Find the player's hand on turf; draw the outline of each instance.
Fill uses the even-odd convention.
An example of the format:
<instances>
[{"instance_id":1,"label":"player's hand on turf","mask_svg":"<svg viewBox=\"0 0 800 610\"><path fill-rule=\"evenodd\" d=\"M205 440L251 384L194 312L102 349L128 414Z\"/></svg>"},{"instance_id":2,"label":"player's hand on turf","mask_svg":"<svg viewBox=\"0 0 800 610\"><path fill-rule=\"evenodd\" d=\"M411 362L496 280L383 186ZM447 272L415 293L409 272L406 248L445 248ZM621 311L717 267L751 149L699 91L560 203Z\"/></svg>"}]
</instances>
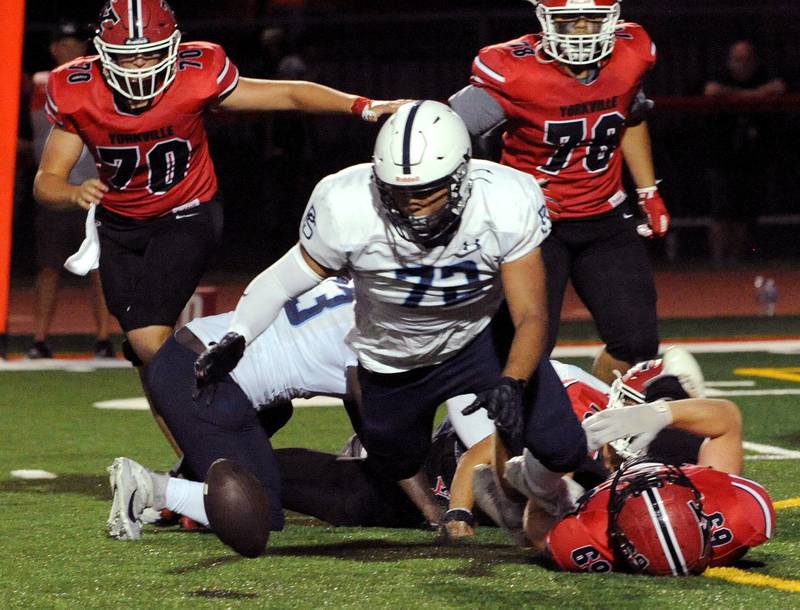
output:
<instances>
[{"instance_id":1,"label":"player's hand on turf","mask_svg":"<svg viewBox=\"0 0 800 610\"><path fill-rule=\"evenodd\" d=\"M450 541L456 541L468 537L474 536L475 519L471 511L463 508L455 508L447 511L444 516L443 521L443 533Z\"/></svg>"},{"instance_id":2,"label":"player's hand on turf","mask_svg":"<svg viewBox=\"0 0 800 610\"><path fill-rule=\"evenodd\" d=\"M658 191L658 187L654 185L646 188L637 188L638 198L638 202L647 219L647 224L642 224L637 227L637 232L644 237L663 237L669 229L670 217L663 199Z\"/></svg>"},{"instance_id":3,"label":"player's hand on turf","mask_svg":"<svg viewBox=\"0 0 800 610\"><path fill-rule=\"evenodd\" d=\"M207 349L199 355L195 362L195 375L197 387L202 388L210 384L219 382L234 369L244 354L246 342L244 336L234 332L228 332L218 343L209 345Z\"/></svg>"},{"instance_id":4,"label":"player's hand on turf","mask_svg":"<svg viewBox=\"0 0 800 610\"><path fill-rule=\"evenodd\" d=\"M458 540L474 536L475 532L474 528L464 521L451 521L444 524L444 526L447 535L450 540Z\"/></svg>"},{"instance_id":5,"label":"player's hand on turf","mask_svg":"<svg viewBox=\"0 0 800 610\"><path fill-rule=\"evenodd\" d=\"M96 178L90 178L81 183L80 185L76 186L71 198L75 205L87 210L94 204L99 204L105 194L110 189L102 182Z\"/></svg>"},{"instance_id":6,"label":"player's hand on turf","mask_svg":"<svg viewBox=\"0 0 800 610\"><path fill-rule=\"evenodd\" d=\"M522 438L523 418L523 401L525 382L507 376L501 378L495 386L477 394L474 402L466 407L461 412L465 415L471 414L482 408L486 409L488 416L494 420L495 425L499 432L504 433L513 441L518 441Z\"/></svg>"},{"instance_id":7,"label":"player's hand on turf","mask_svg":"<svg viewBox=\"0 0 800 610\"><path fill-rule=\"evenodd\" d=\"M589 451L595 451L605 444L622 438L633 437L628 448L630 452L635 453L647 447L662 429L671 424L673 419L669 406L664 400L616 409L608 409L594 414L583 421L582 426L586 434Z\"/></svg>"}]
</instances>

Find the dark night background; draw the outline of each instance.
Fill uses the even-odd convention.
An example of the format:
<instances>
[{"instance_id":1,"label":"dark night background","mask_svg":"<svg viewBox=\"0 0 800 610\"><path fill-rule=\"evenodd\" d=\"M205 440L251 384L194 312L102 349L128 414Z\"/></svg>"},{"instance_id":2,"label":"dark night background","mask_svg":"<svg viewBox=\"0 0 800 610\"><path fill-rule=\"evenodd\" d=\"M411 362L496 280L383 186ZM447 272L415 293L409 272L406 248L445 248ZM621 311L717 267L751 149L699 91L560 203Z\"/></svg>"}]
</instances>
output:
<instances>
[{"instance_id":1,"label":"dark night background","mask_svg":"<svg viewBox=\"0 0 800 610\"><path fill-rule=\"evenodd\" d=\"M302 57L306 70L292 75L375 98L430 98L443 100L466 84L472 58L481 46L539 30L532 6L527 2L411 0L396 4L359 1L268 2L252 0L220 2L170 0L186 40L206 39L223 45L244 76L279 78L278 63L289 54ZM376 127L347 117L307 117L286 113L253 117L212 114L208 123L214 158L227 206L225 245L214 268L248 276L278 257L296 238L297 223L311 189L320 177L351 164L369 160ZM622 4L623 18L643 24L659 48L659 62L646 83L647 94L657 98L699 95L703 83L723 65L729 43L744 37L755 42L770 73L785 78L791 93L800 91L800 6L795 2L762 1L757 3L674 0L625 0ZM663 180L662 189L673 216L688 221L709 216L704 169L715 148L711 139L714 115L664 107L650 119L658 174ZM797 140L800 133L800 107L762 113L773 136L758 214L770 217L798 214ZM62 18L93 22L102 2L29 0L23 66L27 73L51 68L46 46L50 26ZM754 227L754 258L761 260L800 257L794 226L783 227L767 222ZM701 262L708 254L705 230L689 226L675 230L671 243L652 245L655 261L666 264L688 258ZM17 277L34 274L31 231L33 201L18 201L15 224L14 271Z\"/></svg>"}]
</instances>

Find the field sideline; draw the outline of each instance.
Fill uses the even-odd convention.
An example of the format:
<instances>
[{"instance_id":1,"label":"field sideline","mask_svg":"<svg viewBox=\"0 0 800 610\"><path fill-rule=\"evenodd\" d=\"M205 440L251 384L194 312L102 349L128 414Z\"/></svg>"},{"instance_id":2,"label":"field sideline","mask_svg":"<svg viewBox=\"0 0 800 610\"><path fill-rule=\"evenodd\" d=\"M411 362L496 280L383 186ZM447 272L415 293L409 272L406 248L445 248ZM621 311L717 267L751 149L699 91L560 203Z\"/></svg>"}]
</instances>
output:
<instances>
[{"instance_id":1,"label":"field sideline","mask_svg":"<svg viewBox=\"0 0 800 610\"><path fill-rule=\"evenodd\" d=\"M708 571L704 577L685 579L560 574L549 570L545 564L508 545L501 531L483 527L473 541L459 547L437 547L432 534L424 531L329 527L302 515L290 514L286 531L272 535L267 555L255 560L242 560L212 536L148 527L141 542L123 542L106 539L103 528L110 504L105 467L118 455L127 455L157 469L167 470L175 460L146 411L96 408L94 403L141 396L137 378L130 369L93 369L88 361L66 370L0 370L0 416L5 436L0 455L0 539L5 553L0 558L0 605L4 608L106 608L110 607L209 608L249 607L270 608L362 607L427 608L546 607L569 605L580 608L661 607L800 607L800 411L797 407L800 390L799 344L776 342L755 352L726 340L727 351L711 351L692 345L709 383L710 394L729 397L742 407L748 456L745 475L765 484L777 506L777 534L772 541L754 550L732 569ZM276 446L305 446L336 452L348 437L346 418L339 408L301 408L274 440ZM54 474L56 479L21 479L10 471L33 469ZM587 352L558 357L585 367L590 363ZM696 331L688 330L681 336L698 337Z\"/></svg>"}]
</instances>

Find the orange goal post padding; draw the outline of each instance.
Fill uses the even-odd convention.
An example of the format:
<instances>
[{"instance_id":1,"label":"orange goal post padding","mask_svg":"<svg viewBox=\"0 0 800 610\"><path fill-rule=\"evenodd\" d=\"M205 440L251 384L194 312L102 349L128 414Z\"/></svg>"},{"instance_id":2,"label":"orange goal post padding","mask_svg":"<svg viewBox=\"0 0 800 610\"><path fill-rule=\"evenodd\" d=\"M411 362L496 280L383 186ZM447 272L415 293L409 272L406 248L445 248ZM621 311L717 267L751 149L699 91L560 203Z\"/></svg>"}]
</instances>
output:
<instances>
[{"instance_id":1,"label":"orange goal post padding","mask_svg":"<svg viewBox=\"0 0 800 610\"><path fill-rule=\"evenodd\" d=\"M0 80L0 158L0 218L0 357L6 356L6 342L8 330L8 311L10 280L12 229L19 109L25 5L24 0L4 0L0 23L0 57L5 58L4 66L5 70L4 78Z\"/></svg>"}]
</instances>

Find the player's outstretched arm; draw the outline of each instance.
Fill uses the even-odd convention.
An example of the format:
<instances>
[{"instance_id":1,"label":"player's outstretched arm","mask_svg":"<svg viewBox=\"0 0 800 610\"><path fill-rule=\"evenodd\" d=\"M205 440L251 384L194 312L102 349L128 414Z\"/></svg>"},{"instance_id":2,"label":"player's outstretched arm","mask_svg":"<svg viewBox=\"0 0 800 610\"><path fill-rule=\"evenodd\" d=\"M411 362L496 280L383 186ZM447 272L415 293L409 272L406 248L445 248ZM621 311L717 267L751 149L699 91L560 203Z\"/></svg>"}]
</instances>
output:
<instances>
[{"instance_id":1,"label":"player's outstretched arm","mask_svg":"<svg viewBox=\"0 0 800 610\"><path fill-rule=\"evenodd\" d=\"M99 203L108 187L96 178L89 179L78 185L70 184L68 180L70 173L80 157L83 150L83 141L78 135L57 127L53 127L44 148L40 165L34 181L34 196L41 205L59 209L78 207L87 209L93 204Z\"/></svg>"},{"instance_id":2,"label":"player's outstretched arm","mask_svg":"<svg viewBox=\"0 0 800 610\"><path fill-rule=\"evenodd\" d=\"M281 258L251 281L238 302L228 331L220 342L209 346L195 361L195 375L198 388L218 381L235 368L244 353L245 345L250 343L272 324L286 302L317 285L329 274L307 254L300 244L296 244Z\"/></svg>"},{"instance_id":3,"label":"player's outstretched arm","mask_svg":"<svg viewBox=\"0 0 800 610\"><path fill-rule=\"evenodd\" d=\"M468 416L481 408L485 409L505 443L515 452L521 452L523 427L523 400L525 385L537 367L544 350L547 328L547 317L545 285L545 272L540 250L536 249L518 259L500 266L505 297L510 311L515 330L508 358L501 377L494 386L477 394L475 401L460 412Z\"/></svg>"},{"instance_id":4,"label":"player's outstretched arm","mask_svg":"<svg viewBox=\"0 0 800 610\"><path fill-rule=\"evenodd\" d=\"M241 78L235 90L220 104L220 108L233 111L263 111L298 110L313 113L331 113L354 114L365 120L374 121L384 114L391 114L409 100L380 101L342 92L326 86L306 81L290 81Z\"/></svg>"},{"instance_id":5,"label":"player's outstretched arm","mask_svg":"<svg viewBox=\"0 0 800 610\"><path fill-rule=\"evenodd\" d=\"M718 470L734 474L741 474L743 466L742 427L742 415L737 405L727 399L686 399L668 402L673 418L671 427L678 428L706 438L699 452L698 464L702 466L710 466Z\"/></svg>"}]
</instances>

